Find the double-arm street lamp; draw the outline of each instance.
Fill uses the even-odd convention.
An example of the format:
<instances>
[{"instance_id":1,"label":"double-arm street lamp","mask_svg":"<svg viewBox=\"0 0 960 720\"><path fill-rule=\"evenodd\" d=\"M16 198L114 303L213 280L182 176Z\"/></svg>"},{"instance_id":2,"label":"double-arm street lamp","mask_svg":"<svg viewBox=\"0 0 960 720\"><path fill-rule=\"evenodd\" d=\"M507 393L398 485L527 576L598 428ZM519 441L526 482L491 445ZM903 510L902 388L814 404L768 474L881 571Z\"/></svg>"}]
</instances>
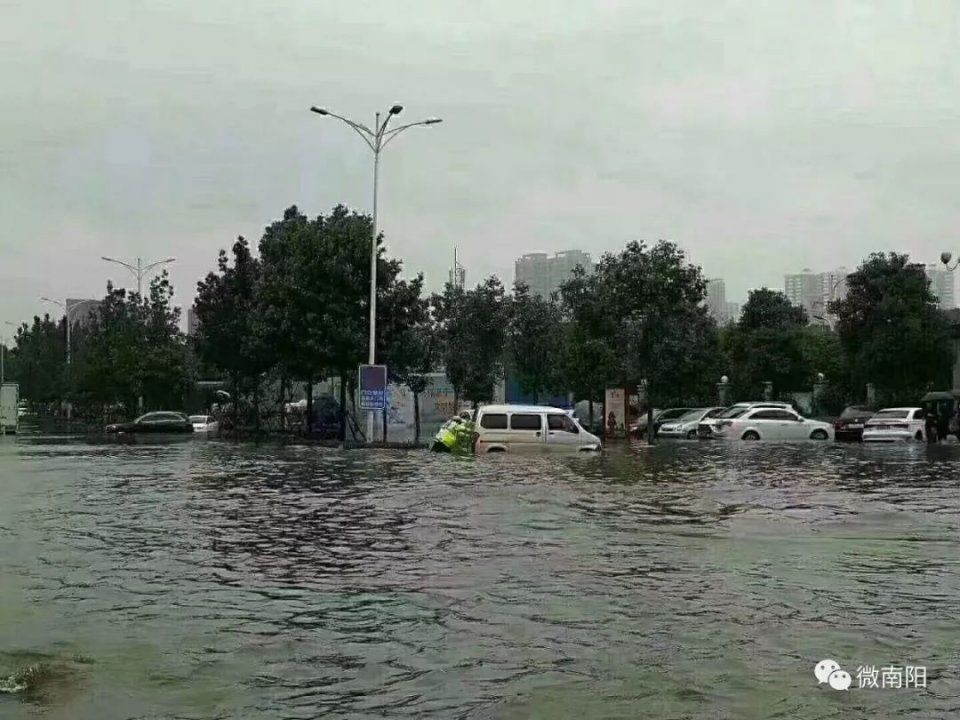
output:
<instances>
[{"instance_id":1,"label":"double-arm street lamp","mask_svg":"<svg viewBox=\"0 0 960 720\"><path fill-rule=\"evenodd\" d=\"M125 268L133 274L137 280L137 291L139 296L142 297L142 284L144 276L150 271L155 268L165 264L174 262L175 258L172 257L156 261L145 266L142 263L142 259L138 256L136 266L110 257L102 256L103 260L117 264Z\"/></svg>"},{"instance_id":2,"label":"double-arm street lamp","mask_svg":"<svg viewBox=\"0 0 960 720\"><path fill-rule=\"evenodd\" d=\"M441 122L441 118L429 118L388 129L390 120L404 110L401 105L395 104L385 113L381 123L381 113L376 114L373 130L362 124L320 107L312 106L311 111L325 117L331 117L341 121L353 129L373 152L374 160L372 221L371 255L370 262L369 338L368 361L371 365L375 363L376 309L377 241L378 234L377 219L378 182L379 159L381 151L398 135L409 128L436 124ZM374 429L374 411L368 413L367 434L368 441L372 440Z\"/></svg>"}]
</instances>

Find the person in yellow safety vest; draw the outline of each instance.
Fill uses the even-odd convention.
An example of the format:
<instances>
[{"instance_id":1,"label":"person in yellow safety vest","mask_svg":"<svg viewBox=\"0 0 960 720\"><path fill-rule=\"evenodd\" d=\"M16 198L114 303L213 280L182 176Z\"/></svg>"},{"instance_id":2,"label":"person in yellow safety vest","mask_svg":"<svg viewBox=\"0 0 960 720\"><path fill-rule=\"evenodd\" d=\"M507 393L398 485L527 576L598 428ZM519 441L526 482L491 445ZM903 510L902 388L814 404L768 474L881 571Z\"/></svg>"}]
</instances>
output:
<instances>
[{"instance_id":1,"label":"person in yellow safety vest","mask_svg":"<svg viewBox=\"0 0 960 720\"><path fill-rule=\"evenodd\" d=\"M442 426L436 435L431 449L436 452L440 452L464 454L472 452L473 448L473 435L474 427L469 414L465 412L458 416L453 417Z\"/></svg>"}]
</instances>

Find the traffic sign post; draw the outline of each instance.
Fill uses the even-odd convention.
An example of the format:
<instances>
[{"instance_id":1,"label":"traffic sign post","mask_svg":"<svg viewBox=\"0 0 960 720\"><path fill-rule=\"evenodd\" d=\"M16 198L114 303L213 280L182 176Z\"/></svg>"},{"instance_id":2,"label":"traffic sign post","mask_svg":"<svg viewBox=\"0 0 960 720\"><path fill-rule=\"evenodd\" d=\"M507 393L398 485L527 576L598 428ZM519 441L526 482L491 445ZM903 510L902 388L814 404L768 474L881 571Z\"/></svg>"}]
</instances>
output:
<instances>
[{"instance_id":1,"label":"traffic sign post","mask_svg":"<svg viewBox=\"0 0 960 720\"><path fill-rule=\"evenodd\" d=\"M370 411L383 411L387 405L387 367L383 365L359 365L359 401L361 410Z\"/></svg>"}]
</instances>

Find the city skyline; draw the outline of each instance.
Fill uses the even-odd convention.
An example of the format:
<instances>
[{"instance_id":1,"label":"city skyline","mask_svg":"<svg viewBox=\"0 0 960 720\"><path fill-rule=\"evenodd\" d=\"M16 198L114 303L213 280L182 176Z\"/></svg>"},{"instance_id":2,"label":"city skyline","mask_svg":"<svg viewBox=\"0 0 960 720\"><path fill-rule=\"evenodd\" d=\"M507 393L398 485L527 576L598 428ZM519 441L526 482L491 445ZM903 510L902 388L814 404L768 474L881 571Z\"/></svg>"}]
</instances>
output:
<instances>
[{"instance_id":1,"label":"city skyline","mask_svg":"<svg viewBox=\"0 0 960 720\"><path fill-rule=\"evenodd\" d=\"M279 13L255 3L205 4L173 0L154 6L94 0L79 14L64 0L35 3L15 0L5 6L6 42L0 67L5 99L0 226L0 320L20 321L44 311L37 297L102 297L107 279L124 282L120 269L105 268L99 256L175 255L170 271L180 307L189 307L198 281L215 266L217 253L242 234L255 246L264 228L293 203L312 216L340 204L370 212L372 170L368 150L347 127L317 122L308 107L317 103L366 122L398 101L412 120L436 114L445 122L390 146L381 163L379 221L389 252L403 260L408 274L423 271L428 289L439 290L447 279L453 245L459 247L472 281L494 274L509 279L520 241L549 252L578 246L596 258L635 239L676 241L710 276L726 277L728 296L743 300L751 287L778 287L784 275L803 267L856 266L873 250L897 250L929 263L944 249L955 252L954 168L960 149L953 141L960 96L943 90L954 65L953 7L916 7L907 23L898 9L879 4L777 4L725 9L687 0L575 7L559 13L542 0L457 7L431 0L404 8L385 6L374 24L363 4L291 2Z\"/></svg>"},{"instance_id":2,"label":"city skyline","mask_svg":"<svg viewBox=\"0 0 960 720\"><path fill-rule=\"evenodd\" d=\"M521 282L527 286L532 294L544 298L549 298L560 289L561 284L571 278L575 269L580 266L586 271L592 271L594 262L589 253L574 249L559 252L549 255L543 252L527 253L516 260L514 266L514 285Z\"/></svg>"}]
</instances>

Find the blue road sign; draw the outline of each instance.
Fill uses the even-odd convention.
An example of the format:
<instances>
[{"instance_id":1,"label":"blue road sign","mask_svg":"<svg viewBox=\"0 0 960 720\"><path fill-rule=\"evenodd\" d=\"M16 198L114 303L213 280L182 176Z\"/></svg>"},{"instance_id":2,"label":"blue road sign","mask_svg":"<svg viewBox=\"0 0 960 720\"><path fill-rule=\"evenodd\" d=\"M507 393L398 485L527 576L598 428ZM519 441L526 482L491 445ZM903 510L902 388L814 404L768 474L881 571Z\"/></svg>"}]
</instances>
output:
<instances>
[{"instance_id":1,"label":"blue road sign","mask_svg":"<svg viewBox=\"0 0 960 720\"><path fill-rule=\"evenodd\" d=\"M383 365L360 365L359 370L359 398L361 410L383 410L387 405L387 367Z\"/></svg>"}]
</instances>

